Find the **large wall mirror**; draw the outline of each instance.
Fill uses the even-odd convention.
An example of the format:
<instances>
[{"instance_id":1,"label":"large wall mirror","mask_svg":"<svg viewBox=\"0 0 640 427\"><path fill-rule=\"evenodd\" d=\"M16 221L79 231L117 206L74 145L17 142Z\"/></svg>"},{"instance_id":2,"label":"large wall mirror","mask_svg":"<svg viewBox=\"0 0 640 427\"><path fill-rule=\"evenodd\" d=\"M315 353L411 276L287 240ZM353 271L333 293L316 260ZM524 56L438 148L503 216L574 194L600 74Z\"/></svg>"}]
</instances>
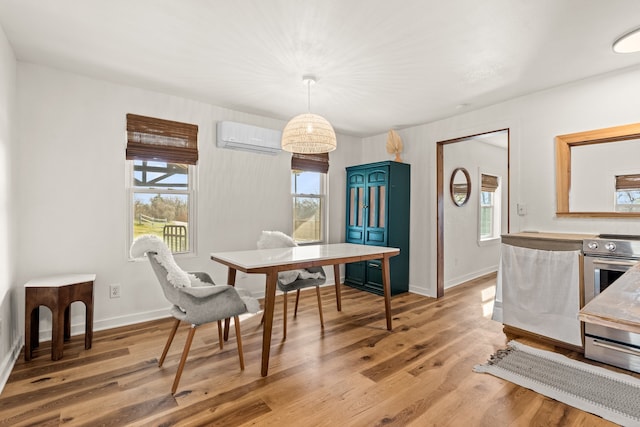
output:
<instances>
[{"instance_id":1,"label":"large wall mirror","mask_svg":"<svg viewBox=\"0 0 640 427\"><path fill-rule=\"evenodd\" d=\"M640 143L640 123L556 136L556 176L557 216L606 217L640 217Z\"/></svg>"}]
</instances>

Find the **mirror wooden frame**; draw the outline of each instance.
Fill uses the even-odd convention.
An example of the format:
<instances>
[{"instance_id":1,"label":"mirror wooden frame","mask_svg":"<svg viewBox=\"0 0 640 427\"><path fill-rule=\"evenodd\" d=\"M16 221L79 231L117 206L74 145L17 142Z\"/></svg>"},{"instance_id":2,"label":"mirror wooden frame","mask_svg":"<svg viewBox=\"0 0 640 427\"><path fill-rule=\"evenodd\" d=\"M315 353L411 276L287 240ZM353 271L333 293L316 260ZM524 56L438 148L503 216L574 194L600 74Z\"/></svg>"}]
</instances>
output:
<instances>
[{"instance_id":1,"label":"mirror wooden frame","mask_svg":"<svg viewBox=\"0 0 640 427\"><path fill-rule=\"evenodd\" d=\"M459 167L454 169L451 175L450 180L450 195L453 202L455 206L462 207L467 203L470 198L471 192L471 180L470 175L466 169L467 168ZM462 172L466 181L466 193L464 199L460 202L457 201L455 197L455 191L454 180L458 172Z\"/></svg>"},{"instance_id":2,"label":"mirror wooden frame","mask_svg":"<svg viewBox=\"0 0 640 427\"><path fill-rule=\"evenodd\" d=\"M556 146L556 200L557 198L556 216L561 217L589 217L612 218L640 218L640 212L574 212L570 211L569 200L569 193L571 185L571 147L630 140L640 138L640 123L632 124L562 135L556 136L555 140Z\"/></svg>"}]
</instances>

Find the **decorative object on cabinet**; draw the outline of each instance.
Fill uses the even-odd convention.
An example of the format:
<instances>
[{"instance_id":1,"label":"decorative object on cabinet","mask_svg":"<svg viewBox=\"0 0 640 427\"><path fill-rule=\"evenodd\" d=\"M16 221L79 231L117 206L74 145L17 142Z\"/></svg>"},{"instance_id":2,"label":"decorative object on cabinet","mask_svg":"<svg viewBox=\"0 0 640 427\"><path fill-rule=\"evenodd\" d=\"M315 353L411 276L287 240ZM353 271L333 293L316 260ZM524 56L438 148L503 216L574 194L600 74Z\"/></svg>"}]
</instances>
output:
<instances>
[{"instance_id":1,"label":"decorative object on cabinet","mask_svg":"<svg viewBox=\"0 0 640 427\"><path fill-rule=\"evenodd\" d=\"M410 186L410 165L391 161L347 167L347 180L346 243L352 243L400 248L400 254L390 259L390 272L391 294L393 295L408 291L409 278ZM354 262L345 266L345 284L363 290L382 295L382 268L379 260Z\"/></svg>"},{"instance_id":2,"label":"decorative object on cabinet","mask_svg":"<svg viewBox=\"0 0 640 427\"><path fill-rule=\"evenodd\" d=\"M450 192L453 203L457 206L460 207L466 204L469 199L471 192L471 181L469 173L465 168L460 167L455 169L452 173L450 181Z\"/></svg>"},{"instance_id":3,"label":"decorative object on cabinet","mask_svg":"<svg viewBox=\"0 0 640 427\"><path fill-rule=\"evenodd\" d=\"M402 162L400 155L403 149L403 144L400 136L393 130L389 130L386 145L386 149L389 154L395 154L395 158L394 161L398 162Z\"/></svg>"}]
</instances>

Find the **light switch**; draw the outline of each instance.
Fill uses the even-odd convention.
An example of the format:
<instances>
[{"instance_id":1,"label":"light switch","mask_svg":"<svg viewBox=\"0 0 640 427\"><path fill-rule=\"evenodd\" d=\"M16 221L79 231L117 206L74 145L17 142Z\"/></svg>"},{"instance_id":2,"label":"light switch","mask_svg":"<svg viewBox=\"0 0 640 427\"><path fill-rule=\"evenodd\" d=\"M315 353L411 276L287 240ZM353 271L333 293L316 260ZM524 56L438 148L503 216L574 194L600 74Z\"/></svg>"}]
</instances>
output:
<instances>
[{"instance_id":1,"label":"light switch","mask_svg":"<svg viewBox=\"0 0 640 427\"><path fill-rule=\"evenodd\" d=\"M527 213L527 209L525 204L517 204L517 212L519 216L525 216Z\"/></svg>"}]
</instances>

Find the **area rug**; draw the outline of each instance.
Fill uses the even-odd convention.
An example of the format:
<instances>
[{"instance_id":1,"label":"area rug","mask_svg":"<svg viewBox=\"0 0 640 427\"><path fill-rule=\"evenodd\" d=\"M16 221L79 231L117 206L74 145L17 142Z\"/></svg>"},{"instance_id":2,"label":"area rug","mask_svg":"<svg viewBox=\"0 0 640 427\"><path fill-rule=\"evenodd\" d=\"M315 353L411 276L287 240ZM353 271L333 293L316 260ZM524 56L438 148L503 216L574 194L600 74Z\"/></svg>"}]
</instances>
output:
<instances>
[{"instance_id":1,"label":"area rug","mask_svg":"<svg viewBox=\"0 0 640 427\"><path fill-rule=\"evenodd\" d=\"M574 360L559 354L534 348L511 340L506 349L497 351L486 364L474 366L474 372L488 373L587 412L624 426L640 426L640 379Z\"/></svg>"}]
</instances>

